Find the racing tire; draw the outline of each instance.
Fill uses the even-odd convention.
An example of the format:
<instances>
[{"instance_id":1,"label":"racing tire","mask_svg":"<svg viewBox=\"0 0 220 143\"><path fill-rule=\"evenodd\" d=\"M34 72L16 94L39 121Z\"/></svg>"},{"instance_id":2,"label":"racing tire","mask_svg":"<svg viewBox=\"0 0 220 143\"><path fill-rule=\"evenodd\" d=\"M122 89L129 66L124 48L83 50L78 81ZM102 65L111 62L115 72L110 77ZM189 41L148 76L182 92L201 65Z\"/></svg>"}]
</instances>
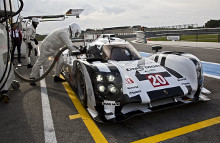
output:
<instances>
[{"instance_id":1,"label":"racing tire","mask_svg":"<svg viewBox=\"0 0 220 143\"><path fill-rule=\"evenodd\" d=\"M81 63L77 63L77 73L76 77L77 81L77 94L79 99L81 103L84 107L87 107L87 100L86 85L85 80L82 68L80 64Z\"/></svg>"}]
</instances>

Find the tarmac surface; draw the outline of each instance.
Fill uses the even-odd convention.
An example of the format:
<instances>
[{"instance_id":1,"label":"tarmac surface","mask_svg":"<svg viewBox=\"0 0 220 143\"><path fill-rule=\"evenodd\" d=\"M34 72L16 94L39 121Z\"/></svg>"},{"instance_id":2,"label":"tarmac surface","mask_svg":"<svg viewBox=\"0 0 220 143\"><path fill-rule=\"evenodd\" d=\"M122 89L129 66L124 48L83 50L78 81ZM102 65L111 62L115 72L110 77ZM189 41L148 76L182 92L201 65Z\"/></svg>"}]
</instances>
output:
<instances>
[{"instance_id":1,"label":"tarmac surface","mask_svg":"<svg viewBox=\"0 0 220 143\"><path fill-rule=\"evenodd\" d=\"M53 71L45 79L46 86L43 89L47 91L49 105L48 103L46 107L42 101L42 83L37 82L37 86L30 86L29 84L18 79L21 86L19 90L11 90L9 93L11 99L9 103L0 102L0 143L39 143L43 142L74 143L81 143L104 142L115 143L140 142L152 142L175 143L220 143L220 92L219 90L220 79L205 77L205 81L204 86L212 92L208 97L212 100L205 102L199 102L187 105L172 108L139 116L134 117L126 121L117 123L109 124L98 123L92 120L78 102L76 97L70 92L72 92L67 83L57 83L53 81ZM215 47L210 43L197 43L197 46L189 45L182 45L176 42L172 43L165 43L153 42L151 41L146 44L134 43L130 42L138 51L152 53L151 46L161 44L164 51L178 51L187 52L196 55L200 60L208 62L220 63L220 56L219 43L216 43L217 47ZM28 69L24 66L18 67L18 71L24 76L29 77L30 69ZM45 112L49 107L51 114L51 120L44 116ZM51 61L48 61L44 66L45 70L50 65ZM45 128L49 124L53 124L53 127ZM23 64L25 64L25 60L23 59ZM129 39L131 42L133 39ZM54 137L51 133L54 133Z\"/></svg>"}]
</instances>

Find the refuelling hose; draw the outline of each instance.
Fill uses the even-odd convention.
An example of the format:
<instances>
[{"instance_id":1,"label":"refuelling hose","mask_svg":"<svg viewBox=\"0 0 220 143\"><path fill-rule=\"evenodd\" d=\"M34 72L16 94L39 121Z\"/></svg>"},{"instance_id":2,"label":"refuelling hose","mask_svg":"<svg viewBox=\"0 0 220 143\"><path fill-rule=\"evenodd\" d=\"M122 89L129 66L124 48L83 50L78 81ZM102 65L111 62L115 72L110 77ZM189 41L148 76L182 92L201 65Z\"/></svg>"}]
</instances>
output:
<instances>
[{"instance_id":1,"label":"refuelling hose","mask_svg":"<svg viewBox=\"0 0 220 143\"><path fill-rule=\"evenodd\" d=\"M26 78L21 75L15 70L14 71L15 75L22 80L26 82L36 82L41 80L45 78L51 71L54 67L56 63L59 59L59 58L63 51L64 51L68 48L66 46L64 47L60 50L59 51L54 58L53 62L49 68L43 73L43 75L38 78L34 79L32 79ZM75 45L74 47L76 47Z\"/></svg>"}]
</instances>

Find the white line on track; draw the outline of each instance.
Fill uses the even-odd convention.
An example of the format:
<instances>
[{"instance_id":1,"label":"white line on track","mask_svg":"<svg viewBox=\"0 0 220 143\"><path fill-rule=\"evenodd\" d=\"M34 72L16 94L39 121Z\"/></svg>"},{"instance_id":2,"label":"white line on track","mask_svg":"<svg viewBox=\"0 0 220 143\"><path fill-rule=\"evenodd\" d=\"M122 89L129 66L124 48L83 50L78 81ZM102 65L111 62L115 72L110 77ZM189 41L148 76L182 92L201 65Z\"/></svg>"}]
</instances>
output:
<instances>
[{"instance_id":1,"label":"white line on track","mask_svg":"<svg viewBox=\"0 0 220 143\"><path fill-rule=\"evenodd\" d=\"M204 76L211 77L211 78L220 79L220 77L218 76L208 74L204 73Z\"/></svg>"},{"instance_id":2,"label":"white line on track","mask_svg":"<svg viewBox=\"0 0 220 143\"><path fill-rule=\"evenodd\" d=\"M57 143L55 132L54 128L53 121L51 113L50 105L47 91L45 79L44 79L40 81L41 89L42 108L43 116L44 129L45 143ZM43 72L43 66L40 70L40 76L42 76Z\"/></svg>"},{"instance_id":3,"label":"white line on track","mask_svg":"<svg viewBox=\"0 0 220 143\"><path fill-rule=\"evenodd\" d=\"M139 43L135 41L137 40L134 40L130 42L137 44L143 44L141 45L146 44L152 46L156 45L169 46L177 47L184 48L194 48L209 49L216 50L220 50L220 48L218 47L211 47L211 44L209 48L209 46L205 47L200 47L198 44L194 45L179 45L181 42L178 44L179 43L173 44L167 44L162 42L164 41L158 41L163 43L148 43L150 42L146 43ZM190 41L189 43L191 43Z\"/></svg>"},{"instance_id":4,"label":"white line on track","mask_svg":"<svg viewBox=\"0 0 220 143\"><path fill-rule=\"evenodd\" d=\"M205 61L201 61L201 62L211 64L215 64L220 66L220 63L209 62Z\"/></svg>"}]
</instances>

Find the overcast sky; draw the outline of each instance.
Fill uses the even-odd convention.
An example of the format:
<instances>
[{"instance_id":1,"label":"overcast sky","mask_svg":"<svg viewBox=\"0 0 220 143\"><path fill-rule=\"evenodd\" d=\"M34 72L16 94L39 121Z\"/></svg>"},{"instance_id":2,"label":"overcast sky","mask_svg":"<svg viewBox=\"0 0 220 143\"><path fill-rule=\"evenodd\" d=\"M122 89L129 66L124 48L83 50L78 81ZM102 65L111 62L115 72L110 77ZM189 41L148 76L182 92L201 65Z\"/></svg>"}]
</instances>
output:
<instances>
[{"instance_id":1,"label":"overcast sky","mask_svg":"<svg viewBox=\"0 0 220 143\"><path fill-rule=\"evenodd\" d=\"M21 14L25 16L37 15L64 14L69 8L84 9L84 12L81 14L79 20L74 17L70 17L64 21L60 22L48 22L40 23L36 33L43 34L52 32L54 29L68 26L70 23L75 22L79 24L84 31L88 28L94 28L98 29L106 27L129 26L140 25L148 27L170 26L174 25L191 24L197 24L202 27L208 20L213 19L220 19L220 0L24 0L24 6L23 10Z\"/></svg>"}]
</instances>

